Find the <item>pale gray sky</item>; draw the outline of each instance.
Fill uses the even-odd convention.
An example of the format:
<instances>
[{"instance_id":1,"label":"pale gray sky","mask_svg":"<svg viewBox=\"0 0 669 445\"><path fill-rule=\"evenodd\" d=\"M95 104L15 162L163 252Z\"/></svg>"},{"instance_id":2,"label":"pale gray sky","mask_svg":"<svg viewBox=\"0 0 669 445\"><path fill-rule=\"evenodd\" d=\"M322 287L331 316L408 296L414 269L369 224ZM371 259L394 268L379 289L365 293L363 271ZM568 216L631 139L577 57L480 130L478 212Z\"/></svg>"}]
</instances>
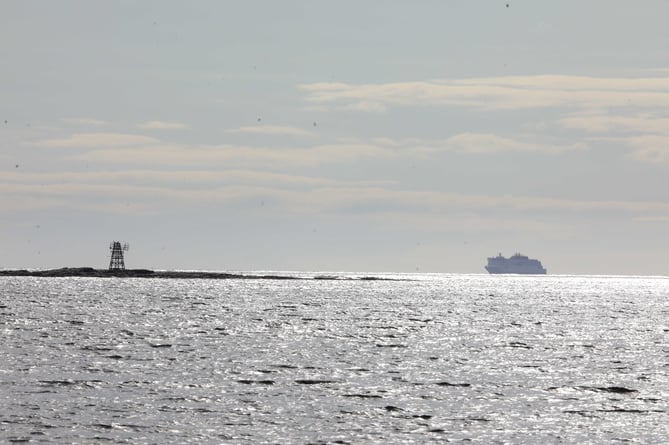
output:
<instances>
[{"instance_id":1,"label":"pale gray sky","mask_svg":"<svg viewBox=\"0 0 669 445\"><path fill-rule=\"evenodd\" d=\"M540 259L551 273L669 274L669 63L667 58L669 3L663 0L515 1L471 0L403 2L373 1L113 1L5 1L0 16L0 237L3 267L107 266L109 241L130 242L126 266L157 269L483 272L487 256L518 251Z\"/></svg>"}]
</instances>

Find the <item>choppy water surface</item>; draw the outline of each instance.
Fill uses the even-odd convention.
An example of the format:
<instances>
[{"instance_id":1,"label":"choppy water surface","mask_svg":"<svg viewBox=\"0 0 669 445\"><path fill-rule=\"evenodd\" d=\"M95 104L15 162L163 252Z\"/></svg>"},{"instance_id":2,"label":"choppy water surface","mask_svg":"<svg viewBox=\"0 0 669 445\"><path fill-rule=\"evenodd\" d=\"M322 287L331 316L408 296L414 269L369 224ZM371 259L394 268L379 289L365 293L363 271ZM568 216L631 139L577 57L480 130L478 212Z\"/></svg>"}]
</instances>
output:
<instances>
[{"instance_id":1,"label":"choppy water surface","mask_svg":"<svg viewBox=\"0 0 669 445\"><path fill-rule=\"evenodd\" d=\"M540 276L420 275L409 281L233 280L188 280L41 278L0 278L0 442L71 443L352 443L426 443L437 442L502 443L668 443L669 431L669 278Z\"/></svg>"}]
</instances>

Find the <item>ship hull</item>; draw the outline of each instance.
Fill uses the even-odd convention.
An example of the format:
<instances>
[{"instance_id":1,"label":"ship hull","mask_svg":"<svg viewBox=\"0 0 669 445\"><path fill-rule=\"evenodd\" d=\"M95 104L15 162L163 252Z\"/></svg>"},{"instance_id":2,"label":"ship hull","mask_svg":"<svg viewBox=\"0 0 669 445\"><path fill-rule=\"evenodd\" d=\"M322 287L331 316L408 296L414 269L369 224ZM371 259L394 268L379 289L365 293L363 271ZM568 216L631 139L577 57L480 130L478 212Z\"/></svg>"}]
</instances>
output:
<instances>
[{"instance_id":1,"label":"ship hull","mask_svg":"<svg viewBox=\"0 0 669 445\"><path fill-rule=\"evenodd\" d=\"M542 265L540 261L517 253L510 258L506 258L499 254L498 256L488 258L488 263L485 267L486 271L491 274L519 274L542 275L546 274L547 270Z\"/></svg>"},{"instance_id":2,"label":"ship hull","mask_svg":"<svg viewBox=\"0 0 669 445\"><path fill-rule=\"evenodd\" d=\"M544 275L548 273L545 269L535 270L510 270L504 269L504 270L493 268L488 268L486 265L485 270L490 274L517 274L540 275Z\"/></svg>"}]
</instances>

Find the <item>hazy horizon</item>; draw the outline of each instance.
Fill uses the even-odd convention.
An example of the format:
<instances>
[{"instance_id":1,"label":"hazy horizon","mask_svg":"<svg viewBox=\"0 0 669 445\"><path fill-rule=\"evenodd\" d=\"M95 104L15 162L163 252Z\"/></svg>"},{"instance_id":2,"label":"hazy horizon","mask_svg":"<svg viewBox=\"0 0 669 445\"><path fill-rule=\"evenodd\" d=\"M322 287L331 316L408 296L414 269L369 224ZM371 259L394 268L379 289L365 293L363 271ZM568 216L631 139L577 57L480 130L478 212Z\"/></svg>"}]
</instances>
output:
<instances>
[{"instance_id":1,"label":"hazy horizon","mask_svg":"<svg viewBox=\"0 0 669 445\"><path fill-rule=\"evenodd\" d=\"M0 268L107 267L111 240L130 243L126 267L160 269L485 273L486 257L517 252L539 259L551 274L668 275L669 66L666 57L668 3L657 0L642 3L594 0L589 2L457 1L389 4L385 2L175 2L10 1L3 4L0 87L0 237L4 251Z\"/></svg>"}]
</instances>

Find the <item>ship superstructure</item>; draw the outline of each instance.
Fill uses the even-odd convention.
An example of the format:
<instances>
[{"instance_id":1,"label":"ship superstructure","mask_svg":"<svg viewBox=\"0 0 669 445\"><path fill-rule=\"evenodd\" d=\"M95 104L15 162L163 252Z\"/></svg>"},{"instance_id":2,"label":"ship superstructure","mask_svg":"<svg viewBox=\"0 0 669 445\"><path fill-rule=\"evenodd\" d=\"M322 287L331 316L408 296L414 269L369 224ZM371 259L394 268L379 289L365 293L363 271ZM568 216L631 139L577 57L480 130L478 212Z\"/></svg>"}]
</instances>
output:
<instances>
[{"instance_id":1,"label":"ship superstructure","mask_svg":"<svg viewBox=\"0 0 669 445\"><path fill-rule=\"evenodd\" d=\"M547 270L542 265L540 261L536 259L531 259L527 256L517 253L509 258L506 258L500 254L495 257L489 257L488 262L485 268L490 274L546 274Z\"/></svg>"}]
</instances>

